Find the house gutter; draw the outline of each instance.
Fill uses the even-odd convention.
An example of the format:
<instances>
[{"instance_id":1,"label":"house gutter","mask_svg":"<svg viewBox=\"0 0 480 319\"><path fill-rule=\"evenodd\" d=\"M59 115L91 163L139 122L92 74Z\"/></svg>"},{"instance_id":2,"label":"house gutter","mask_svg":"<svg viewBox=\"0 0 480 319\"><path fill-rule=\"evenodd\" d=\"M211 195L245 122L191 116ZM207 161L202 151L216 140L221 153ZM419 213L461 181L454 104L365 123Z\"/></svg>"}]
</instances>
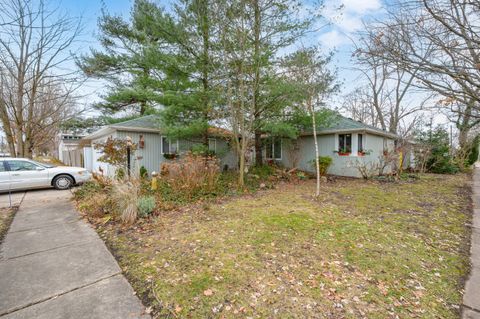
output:
<instances>
[{"instance_id":1,"label":"house gutter","mask_svg":"<svg viewBox=\"0 0 480 319\"><path fill-rule=\"evenodd\" d=\"M162 132L158 129L147 128L135 127L130 127L118 126L114 125L109 127L120 131L126 131L139 132L156 133L160 133Z\"/></svg>"},{"instance_id":2,"label":"house gutter","mask_svg":"<svg viewBox=\"0 0 480 319\"><path fill-rule=\"evenodd\" d=\"M400 137L399 136L392 133L385 132L381 132L376 130L365 128L367 129L341 129L325 130L318 132L317 131L317 135L322 135L333 134L342 133L340 134L347 133L369 133L373 135L377 135L387 137L394 139L399 139ZM311 136L314 134L309 132L310 133L302 133L298 136Z\"/></svg>"}]
</instances>

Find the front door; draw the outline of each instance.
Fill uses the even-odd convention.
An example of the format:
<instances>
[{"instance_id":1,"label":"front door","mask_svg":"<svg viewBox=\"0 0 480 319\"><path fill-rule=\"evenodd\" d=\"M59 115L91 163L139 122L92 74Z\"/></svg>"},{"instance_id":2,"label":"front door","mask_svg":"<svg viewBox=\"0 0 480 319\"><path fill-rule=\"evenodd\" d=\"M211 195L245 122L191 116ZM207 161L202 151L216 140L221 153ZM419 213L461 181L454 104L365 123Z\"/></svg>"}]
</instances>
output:
<instances>
[{"instance_id":1,"label":"front door","mask_svg":"<svg viewBox=\"0 0 480 319\"><path fill-rule=\"evenodd\" d=\"M8 160L7 163L10 173L11 189L23 189L41 187L45 187L49 186L48 170L43 167L29 161L21 160Z\"/></svg>"}]
</instances>

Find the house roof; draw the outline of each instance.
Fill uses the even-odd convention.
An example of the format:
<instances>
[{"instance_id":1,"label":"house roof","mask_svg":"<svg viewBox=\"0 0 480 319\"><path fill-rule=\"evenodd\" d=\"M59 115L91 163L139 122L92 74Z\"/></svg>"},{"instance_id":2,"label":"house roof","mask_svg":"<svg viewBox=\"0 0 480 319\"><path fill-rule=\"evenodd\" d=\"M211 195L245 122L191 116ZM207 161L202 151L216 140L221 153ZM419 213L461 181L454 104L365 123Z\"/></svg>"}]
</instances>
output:
<instances>
[{"instance_id":1,"label":"house roof","mask_svg":"<svg viewBox=\"0 0 480 319\"><path fill-rule=\"evenodd\" d=\"M95 139L105 135L113 133L115 130L124 131L149 132L157 133L161 133L160 124L160 117L157 115L149 115L130 120L109 125L85 137L85 139ZM230 131L226 129L217 127L212 127L208 129L209 134L213 136L225 137L231 135Z\"/></svg>"},{"instance_id":2,"label":"house roof","mask_svg":"<svg viewBox=\"0 0 480 319\"><path fill-rule=\"evenodd\" d=\"M328 126L317 127L317 134L347 133L350 132L366 132L371 134L383 136L395 139L399 137L394 134L363 123L337 114ZM301 134L302 136L311 135L314 133L310 129L305 131Z\"/></svg>"},{"instance_id":3,"label":"house roof","mask_svg":"<svg viewBox=\"0 0 480 319\"><path fill-rule=\"evenodd\" d=\"M110 127L120 129L141 129L146 130L144 129L159 131L160 121L160 119L158 115L146 115L148 116L144 116L130 120L129 120L122 122L109 125Z\"/></svg>"}]
</instances>

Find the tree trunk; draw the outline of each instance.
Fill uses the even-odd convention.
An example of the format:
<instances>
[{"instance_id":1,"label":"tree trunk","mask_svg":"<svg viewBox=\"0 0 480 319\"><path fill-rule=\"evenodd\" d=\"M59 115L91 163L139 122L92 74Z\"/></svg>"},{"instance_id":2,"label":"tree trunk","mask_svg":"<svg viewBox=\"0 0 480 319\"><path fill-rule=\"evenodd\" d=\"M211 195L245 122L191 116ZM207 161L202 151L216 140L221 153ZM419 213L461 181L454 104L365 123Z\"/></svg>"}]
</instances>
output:
<instances>
[{"instance_id":1,"label":"tree trunk","mask_svg":"<svg viewBox=\"0 0 480 319\"><path fill-rule=\"evenodd\" d=\"M467 142L468 136L470 129L468 126L463 126L459 127L459 146L461 150L464 150L465 147L468 147L468 143Z\"/></svg>"},{"instance_id":2,"label":"tree trunk","mask_svg":"<svg viewBox=\"0 0 480 319\"><path fill-rule=\"evenodd\" d=\"M23 92L23 76L19 76L18 84L19 88L17 91L17 99L15 109L15 134L16 154L13 156L20 157L24 157L23 128L24 124L23 117L23 97L24 99Z\"/></svg>"},{"instance_id":3,"label":"tree trunk","mask_svg":"<svg viewBox=\"0 0 480 319\"><path fill-rule=\"evenodd\" d=\"M464 149L469 146L467 145L468 135L472 126L471 120L472 116L472 110L475 103L475 101L470 100L466 105L464 112L460 113L459 118L457 121L456 125L459 130L459 145L461 150L465 150Z\"/></svg>"},{"instance_id":4,"label":"tree trunk","mask_svg":"<svg viewBox=\"0 0 480 319\"><path fill-rule=\"evenodd\" d=\"M258 103L259 101L259 94L260 86L259 88L260 78L260 53L261 55L260 41L261 25L259 0L253 0L254 12L254 25L253 29L254 33L254 70L253 105L255 120L254 119L256 128L254 134L255 139L254 143L255 151L255 163L258 167L263 165L262 153L261 132L259 128L261 121L261 115L262 111Z\"/></svg>"},{"instance_id":5,"label":"tree trunk","mask_svg":"<svg viewBox=\"0 0 480 319\"><path fill-rule=\"evenodd\" d=\"M10 121L8 116L8 112L6 104L2 101L0 101L0 117L2 124L3 130L5 134L9 150L10 156L15 157L16 153L15 148L15 140L13 132Z\"/></svg>"},{"instance_id":6,"label":"tree trunk","mask_svg":"<svg viewBox=\"0 0 480 319\"><path fill-rule=\"evenodd\" d=\"M262 151L262 147L261 132L257 131L255 133L255 157L255 162L256 166L262 166L263 164Z\"/></svg>"},{"instance_id":7,"label":"tree trunk","mask_svg":"<svg viewBox=\"0 0 480 319\"><path fill-rule=\"evenodd\" d=\"M245 187L244 186L244 182L245 162L245 150L246 152L245 145L245 140L246 139L242 138L241 145L241 151L239 155L239 161L240 159L239 168L238 187L241 188Z\"/></svg>"},{"instance_id":8,"label":"tree trunk","mask_svg":"<svg viewBox=\"0 0 480 319\"><path fill-rule=\"evenodd\" d=\"M210 99L209 95L210 87L209 79L210 63L210 23L208 14L209 10L209 4L208 0L202 2L203 7L201 12L202 16L202 27L201 25L203 46L202 51L202 61L203 59L202 69L203 102L205 106L205 111L203 114L205 123L209 124L210 118ZM208 141L208 127L204 133L203 142L206 150L205 154L205 158L207 157L209 144Z\"/></svg>"},{"instance_id":9,"label":"tree trunk","mask_svg":"<svg viewBox=\"0 0 480 319\"><path fill-rule=\"evenodd\" d=\"M320 192L320 173L319 154L318 141L316 129L316 122L314 108L311 100L307 102L309 103L309 105L310 113L311 111L312 121L313 134L315 149L315 156L316 176L316 191L315 196L319 198Z\"/></svg>"}]
</instances>

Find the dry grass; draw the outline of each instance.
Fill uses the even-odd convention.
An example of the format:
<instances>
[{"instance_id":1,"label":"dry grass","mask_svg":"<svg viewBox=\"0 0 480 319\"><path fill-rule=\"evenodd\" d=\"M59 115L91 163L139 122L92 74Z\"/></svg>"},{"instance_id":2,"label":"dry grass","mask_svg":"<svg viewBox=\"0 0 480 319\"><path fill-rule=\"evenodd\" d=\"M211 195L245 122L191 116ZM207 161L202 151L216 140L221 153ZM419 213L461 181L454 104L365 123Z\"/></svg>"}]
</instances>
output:
<instances>
[{"instance_id":1,"label":"dry grass","mask_svg":"<svg viewBox=\"0 0 480 319\"><path fill-rule=\"evenodd\" d=\"M115 213L123 223L127 224L131 224L136 221L138 213L138 207L137 207L140 191L140 181L132 178L132 179L121 181L114 181L112 185L110 200L114 203L114 209Z\"/></svg>"},{"instance_id":2,"label":"dry grass","mask_svg":"<svg viewBox=\"0 0 480 319\"><path fill-rule=\"evenodd\" d=\"M137 292L159 317L222 318L458 318L462 295L463 280L468 271L468 247L469 231L466 225L470 220L470 203L467 175L446 176L426 175L415 181L395 183L368 182L360 180L339 180L324 185L319 201L313 200L314 183L310 181L296 185L283 184L276 189L204 207L186 207L182 211L165 213L152 222L137 224L128 230L112 223L101 227L99 231L117 256L121 266Z\"/></svg>"},{"instance_id":3,"label":"dry grass","mask_svg":"<svg viewBox=\"0 0 480 319\"><path fill-rule=\"evenodd\" d=\"M0 208L0 243L1 243L8 230L10 225L13 220L14 215L18 208L19 207L14 207L10 208Z\"/></svg>"}]
</instances>

